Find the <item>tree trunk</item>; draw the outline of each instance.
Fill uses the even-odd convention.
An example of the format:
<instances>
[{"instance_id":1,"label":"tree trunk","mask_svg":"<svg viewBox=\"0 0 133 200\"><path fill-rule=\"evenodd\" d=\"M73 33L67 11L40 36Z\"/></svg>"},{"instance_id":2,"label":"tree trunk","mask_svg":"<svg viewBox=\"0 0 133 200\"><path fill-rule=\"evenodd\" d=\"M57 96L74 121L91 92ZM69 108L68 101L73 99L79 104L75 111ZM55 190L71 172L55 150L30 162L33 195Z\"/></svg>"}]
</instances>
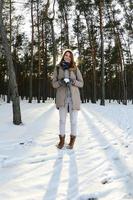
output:
<instances>
[{"instance_id":1,"label":"tree trunk","mask_svg":"<svg viewBox=\"0 0 133 200\"><path fill-rule=\"evenodd\" d=\"M48 88L47 89L48 83L48 48L47 39L48 35L47 30L47 26L45 23L44 29L45 37L44 35L45 39L45 57L44 55L45 59L44 63L45 67L44 69L45 69L44 73L45 87L44 85L45 89L45 100L47 100Z\"/></svg>"},{"instance_id":2,"label":"tree trunk","mask_svg":"<svg viewBox=\"0 0 133 200\"><path fill-rule=\"evenodd\" d=\"M9 82L11 91L13 111L13 123L17 125L21 124L21 122L22 124L21 119L20 104L18 91L18 87L16 81L16 77L13 64L12 58L10 50L10 46L8 45L8 41L7 39L5 27L4 28L2 17L2 5L3 1L1 0L0 3L0 28L1 26L0 32L2 40L2 42L4 49L7 63L9 75Z\"/></svg>"},{"instance_id":3,"label":"tree trunk","mask_svg":"<svg viewBox=\"0 0 133 200\"><path fill-rule=\"evenodd\" d=\"M84 14L86 22L88 34L88 38L91 52L91 61L92 65L91 63L92 73L92 87L93 91L92 98L92 103L96 103L96 69L95 71L96 67L96 50L94 46L94 40L93 31L94 33L93 27L93 23L92 19L93 21L92 17L91 20L89 17L89 20L87 14L84 10ZM89 8L89 13L93 18L93 15L91 11L90 10ZM85 8L84 9L85 11Z\"/></svg>"},{"instance_id":4,"label":"tree trunk","mask_svg":"<svg viewBox=\"0 0 133 200\"><path fill-rule=\"evenodd\" d=\"M45 90L45 45L44 41L45 43L44 38L44 20L42 17L41 24L41 33L42 47L42 51L43 65L43 85L42 89L43 87L42 97L42 101L44 104L46 99L45 95L46 97Z\"/></svg>"},{"instance_id":5,"label":"tree trunk","mask_svg":"<svg viewBox=\"0 0 133 200\"><path fill-rule=\"evenodd\" d=\"M127 105L127 88L126 73L124 61L124 58L123 53L122 46L120 38L119 31L117 25L115 27L114 22L116 22L114 11L112 8L112 7L110 4L113 19L112 23L113 25L113 29L115 36L115 43L116 43L118 47L119 61L121 72L122 89L123 93L122 102L124 105ZM116 27L116 31L115 29Z\"/></svg>"},{"instance_id":6,"label":"tree trunk","mask_svg":"<svg viewBox=\"0 0 133 200\"><path fill-rule=\"evenodd\" d=\"M33 54L34 40L34 28L33 13L33 0L31 0L31 17L32 27L32 31L31 46L31 58L30 71L30 75L29 79L30 77L29 82L29 103L32 103L32 90L33 86L32 81L33 83L32 79L33 67Z\"/></svg>"},{"instance_id":7,"label":"tree trunk","mask_svg":"<svg viewBox=\"0 0 133 200\"><path fill-rule=\"evenodd\" d=\"M40 21L39 10L39 1L37 1L37 26L38 40L38 95L37 100L39 104L40 102L41 97L40 92L41 87L40 89L41 86L40 83L40 79L41 73L40 75L41 71L41 60L40 45L40 27L39 29L40 25Z\"/></svg>"},{"instance_id":8,"label":"tree trunk","mask_svg":"<svg viewBox=\"0 0 133 200\"><path fill-rule=\"evenodd\" d=\"M52 19L54 18L50 19L50 23L52 32L52 37L53 51L53 65L55 68L56 64L56 50L55 37L54 29L53 22L54 19Z\"/></svg>"},{"instance_id":9,"label":"tree trunk","mask_svg":"<svg viewBox=\"0 0 133 200\"><path fill-rule=\"evenodd\" d=\"M64 26L65 30L65 34L64 32L65 36L65 40L67 48L70 48L69 35L69 31L68 20L68 16L67 12L65 12L64 16L65 22L64 24L65 28Z\"/></svg>"},{"instance_id":10,"label":"tree trunk","mask_svg":"<svg viewBox=\"0 0 133 200\"><path fill-rule=\"evenodd\" d=\"M76 19L77 24L76 22L77 30L76 34L77 42L77 46L79 55L78 60L79 64L81 60L81 51L80 38L79 40L80 35L79 26L80 20L80 16L77 14L76 13L77 21Z\"/></svg>"},{"instance_id":11,"label":"tree trunk","mask_svg":"<svg viewBox=\"0 0 133 200\"><path fill-rule=\"evenodd\" d=\"M99 8L100 24L100 30L101 46L101 100L100 105L105 105L105 83L104 76L105 72L104 65L104 46L103 31L103 12L104 4L103 0L100 0L99 4Z\"/></svg>"},{"instance_id":12,"label":"tree trunk","mask_svg":"<svg viewBox=\"0 0 133 200\"><path fill-rule=\"evenodd\" d=\"M11 48L12 44L11 46L12 42L12 4L11 0L9 1L10 5L10 51L11 53ZM8 83L8 87L7 98L7 103L10 103L10 87Z\"/></svg>"}]
</instances>

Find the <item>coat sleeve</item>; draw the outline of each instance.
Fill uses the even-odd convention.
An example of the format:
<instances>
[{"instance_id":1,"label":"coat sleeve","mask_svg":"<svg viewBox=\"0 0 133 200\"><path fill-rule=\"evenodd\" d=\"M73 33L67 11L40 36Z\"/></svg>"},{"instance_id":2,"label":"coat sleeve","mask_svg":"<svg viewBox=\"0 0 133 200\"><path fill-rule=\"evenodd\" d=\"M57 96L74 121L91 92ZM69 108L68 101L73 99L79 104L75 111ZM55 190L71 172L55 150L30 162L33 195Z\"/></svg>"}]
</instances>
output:
<instances>
[{"instance_id":1,"label":"coat sleeve","mask_svg":"<svg viewBox=\"0 0 133 200\"><path fill-rule=\"evenodd\" d=\"M52 84L53 88L57 88L61 86L60 85L58 81L57 74L57 65L54 69L52 81Z\"/></svg>"},{"instance_id":2,"label":"coat sleeve","mask_svg":"<svg viewBox=\"0 0 133 200\"><path fill-rule=\"evenodd\" d=\"M74 85L80 88L82 88L84 84L83 78L81 73L78 67L77 70L77 80L76 80Z\"/></svg>"}]
</instances>

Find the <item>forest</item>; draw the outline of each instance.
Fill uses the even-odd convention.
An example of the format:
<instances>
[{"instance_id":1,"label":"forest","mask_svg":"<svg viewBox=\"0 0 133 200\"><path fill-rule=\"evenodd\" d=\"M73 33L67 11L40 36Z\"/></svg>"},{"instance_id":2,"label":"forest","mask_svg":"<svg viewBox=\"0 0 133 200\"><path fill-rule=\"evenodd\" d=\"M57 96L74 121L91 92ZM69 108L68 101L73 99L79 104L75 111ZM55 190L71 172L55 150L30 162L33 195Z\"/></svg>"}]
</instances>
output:
<instances>
[{"instance_id":1,"label":"forest","mask_svg":"<svg viewBox=\"0 0 133 200\"><path fill-rule=\"evenodd\" d=\"M95 103L100 99L103 106L105 99L111 100L115 100L126 105L128 100L133 100L133 60L132 56L133 44L133 32L132 23L133 17L132 12L133 4L131 0L73 0L33 0L19 1L9 0L3 1L1 0L0 7L0 26L4 28L8 47L8 51L5 51L6 47L3 43L2 36L0 38L0 93L1 97L9 102L15 89L22 100L27 99L31 103L32 99L36 99L38 103L44 102L49 98L55 98L55 92L51 85L51 81L54 68L59 61L64 50L70 48L74 53L76 62L82 73L84 81L84 87L80 90L82 102L90 102ZM29 21L31 33L28 36L23 29L24 24L26 20ZM17 7L21 7L24 10L23 15L16 14ZM9 64L12 59L13 70L11 70L11 64ZM26 14L24 13L28 13L28 19ZM1 36L3 29L1 28ZM12 88L14 84L14 89Z\"/></svg>"},{"instance_id":2,"label":"forest","mask_svg":"<svg viewBox=\"0 0 133 200\"><path fill-rule=\"evenodd\" d=\"M121 200L133 200L133 79L133 0L0 0L0 200ZM63 63L67 63L67 68L63 68ZM57 68L59 73L60 77L55 73ZM60 68L56 66L61 63ZM71 68L74 73L70 73ZM66 54L63 53L67 49Z\"/></svg>"}]
</instances>

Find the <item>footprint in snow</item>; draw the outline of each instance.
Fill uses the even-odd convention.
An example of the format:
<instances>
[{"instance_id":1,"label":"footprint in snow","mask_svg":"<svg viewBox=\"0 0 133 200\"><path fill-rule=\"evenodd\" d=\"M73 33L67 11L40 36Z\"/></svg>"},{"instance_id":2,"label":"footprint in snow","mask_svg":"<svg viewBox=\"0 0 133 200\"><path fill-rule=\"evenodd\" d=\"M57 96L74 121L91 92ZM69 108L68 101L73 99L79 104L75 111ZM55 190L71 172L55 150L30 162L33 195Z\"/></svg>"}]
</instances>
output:
<instances>
[{"instance_id":1,"label":"footprint in snow","mask_svg":"<svg viewBox=\"0 0 133 200\"><path fill-rule=\"evenodd\" d=\"M103 184L107 184L111 182L111 179L107 177L101 180L102 185Z\"/></svg>"},{"instance_id":2,"label":"footprint in snow","mask_svg":"<svg viewBox=\"0 0 133 200\"><path fill-rule=\"evenodd\" d=\"M123 199L128 199L132 200L133 198L133 194L131 193L127 193L129 194L124 195Z\"/></svg>"},{"instance_id":3,"label":"footprint in snow","mask_svg":"<svg viewBox=\"0 0 133 200\"><path fill-rule=\"evenodd\" d=\"M95 194L90 194L88 195L81 195L79 198L79 200L98 200L98 199Z\"/></svg>"},{"instance_id":4,"label":"footprint in snow","mask_svg":"<svg viewBox=\"0 0 133 200\"><path fill-rule=\"evenodd\" d=\"M115 161L119 160L119 157L115 155L114 154L112 158L114 159L112 160L117 160Z\"/></svg>"},{"instance_id":5,"label":"footprint in snow","mask_svg":"<svg viewBox=\"0 0 133 200\"><path fill-rule=\"evenodd\" d=\"M113 145L118 145L118 143L116 142L114 142Z\"/></svg>"},{"instance_id":6,"label":"footprint in snow","mask_svg":"<svg viewBox=\"0 0 133 200\"><path fill-rule=\"evenodd\" d=\"M105 150L111 147L109 146L111 145L105 145L107 146L103 146L102 149L106 149Z\"/></svg>"}]
</instances>

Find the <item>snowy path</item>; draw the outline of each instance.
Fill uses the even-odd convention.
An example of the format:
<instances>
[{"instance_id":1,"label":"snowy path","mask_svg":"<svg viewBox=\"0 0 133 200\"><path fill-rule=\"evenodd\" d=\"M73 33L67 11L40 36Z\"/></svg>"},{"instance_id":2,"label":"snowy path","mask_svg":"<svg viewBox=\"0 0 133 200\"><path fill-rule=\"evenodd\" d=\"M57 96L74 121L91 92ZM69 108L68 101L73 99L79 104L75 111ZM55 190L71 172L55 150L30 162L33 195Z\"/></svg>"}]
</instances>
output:
<instances>
[{"instance_id":1,"label":"snowy path","mask_svg":"<svg viewBox=\"0 0 133 200\"><path fill-rule=\"evenodd\" d=\"M53 103L37 104L36 103L30 104L23 102L21 106L24 125L22 126L14 126L11 122L12 118L11 113L11 105L4 104L0 105L0 199L3 200L87 200L90 196L95 196L99 199L104 200L124 200L133 199L133 163L132 159L133 145L133 113L132 105L126 106L115 104L107 104L105 107L91 104L82 104L82 108L79 113L78 124L79 129L75 147L74 150L57 150L55 146L58 140L58 113ZM66 127L67 142L69 138L70 123L69 125L69 116L68 115Z\"/></svg>"}]
</instances>

